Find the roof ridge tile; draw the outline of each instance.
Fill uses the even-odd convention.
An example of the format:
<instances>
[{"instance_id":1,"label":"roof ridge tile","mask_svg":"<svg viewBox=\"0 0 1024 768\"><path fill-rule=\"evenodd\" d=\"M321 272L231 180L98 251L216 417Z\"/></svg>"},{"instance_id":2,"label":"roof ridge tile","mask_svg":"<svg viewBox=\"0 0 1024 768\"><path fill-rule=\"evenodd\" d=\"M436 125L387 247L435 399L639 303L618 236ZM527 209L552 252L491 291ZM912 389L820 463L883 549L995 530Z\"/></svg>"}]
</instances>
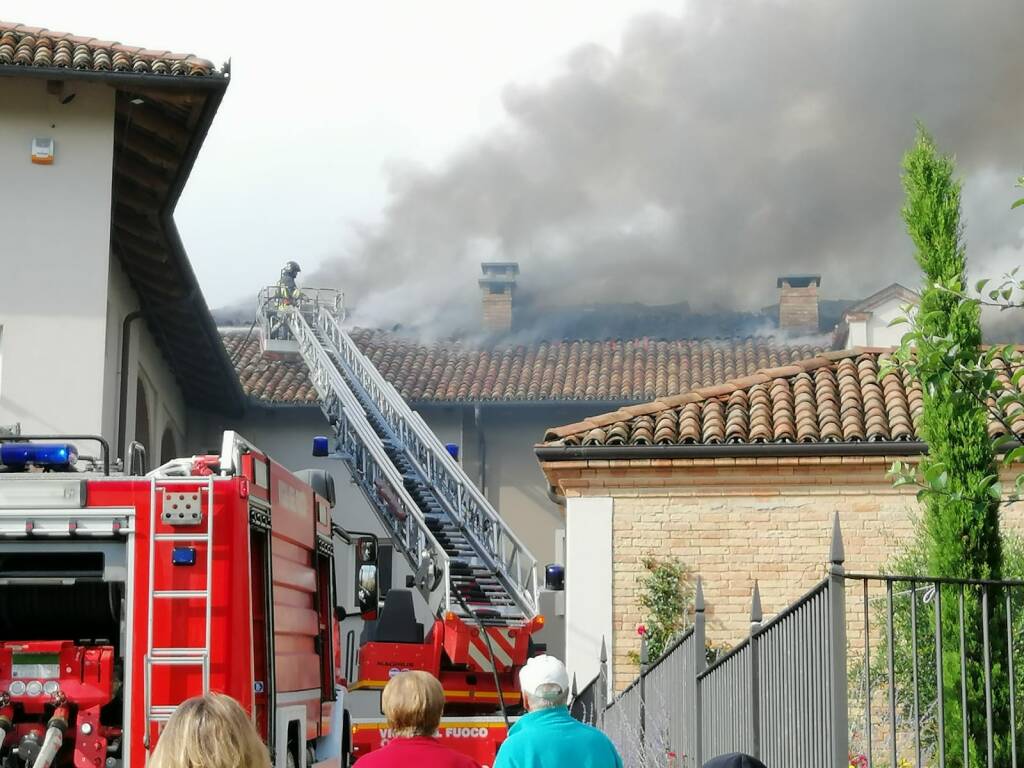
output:
<instances>
[{"instance_id":1,"label":"roof ridge tile","mask_svg":"<svg viewBox=\"0 0 1024 768\"><path fill-rule=\"evenodd\" d=\"M855 347L843 350L823 351L786 365L761 368L753 374L729 379L716 385L700 387L680 395L664 397L641 406L634 406L586 420L585 425L616 422L625 414L632 414L630 444L656 445L791 442L810 443L921 440L916 431L919 426L922 397L919 385L905 376L878 377L881 360L893 352L891 347ZM571 441L578 439L578 424L547 430L546 434ZM996 419L990 420L989 431L993 436L1005 431ZM649 434L652 417L658 434L652 444ZM595 432L589 439L589 444L602 444L601 435ZM616 444L623 444L620 425L616 430Z\"/></svg>"},{"instance_id":2,"label":"roof ridge tile","mask_svg":"<svg viewBox=\"0 0 1024 768\"><path fill-rule=\"evenodd\" d=\"M63 64L48 55L39 55L40 49L50 49L54 44L66 41L76 46L84 46L88 51L85 64L79 65L77 58L74 68L93 72L112 71L111 62L106 57L123 54L146 63L134 68L134 74L157 78L192 76L223 76L211 61L189 53L175 53L125 44L114 40L106 40L0 20L0 33L11 33L16 36L16 47L24 46L31 51L24 64L5 63L0 60L0 66L22 66L35 69L66 68L69 64ZM94 56L101 51L105 52L107 56Z\"/></svg>"}]
</instances>

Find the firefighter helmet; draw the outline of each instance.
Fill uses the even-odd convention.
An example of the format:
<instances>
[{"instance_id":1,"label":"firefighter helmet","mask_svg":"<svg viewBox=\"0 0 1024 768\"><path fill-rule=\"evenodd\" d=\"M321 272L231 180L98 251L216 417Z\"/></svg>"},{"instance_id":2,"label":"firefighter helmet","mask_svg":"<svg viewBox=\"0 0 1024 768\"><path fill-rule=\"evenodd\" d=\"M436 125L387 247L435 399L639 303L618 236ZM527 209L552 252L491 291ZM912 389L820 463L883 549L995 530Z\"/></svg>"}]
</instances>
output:
<instances>
[{"instance_id":1,"label":"firefighter helmet","mask_svg":"<svg viewBox=\"0 0 1024 768\"><path fill-rule=\"evenodd\" d=\"M288 261L285 265L282 271L282 274L287 274L293 276L297 275L302 270L296 261Z\"/></svg>"}]
</instances>

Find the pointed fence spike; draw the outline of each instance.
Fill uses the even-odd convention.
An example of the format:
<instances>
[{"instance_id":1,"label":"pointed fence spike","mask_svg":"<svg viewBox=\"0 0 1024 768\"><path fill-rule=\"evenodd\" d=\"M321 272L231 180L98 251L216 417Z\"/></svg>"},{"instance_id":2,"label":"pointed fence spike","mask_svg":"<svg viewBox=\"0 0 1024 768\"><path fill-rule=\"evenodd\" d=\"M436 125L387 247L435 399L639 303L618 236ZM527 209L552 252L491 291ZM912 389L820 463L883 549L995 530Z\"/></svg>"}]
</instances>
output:
<instances>
[{"instance_id":1,"label":"pointed fence spike","mask_svg":"<svg viewBox=\"0 0 1024 768\"><path fill-rule=\"evenodd\" d=\"M574 701L578 694L577 679L575 671L573 674L571 686L571 696Z\"/></svg>"},{"instance_id":2,"label":"pointed fence spike","mask_svg":"<svg viewBox=\"0 0 1024 768\"><path fill-rule=\"evenodd\" d=\"M845 555L839 515L838 511L835 512L834 518L830 556L830 562L835 565L842 565L845 560Z\"/></svg>"},{"instance_id":3,"label":"pointed fence spike","mask_svg":"<svg viewBox=\"0 0 1024 768\"><path fill-rule=\"evenodd\" d=\"M640 663L642 669L646 668L649 661L649 655L646 634L641 637Z\"/></svg>"},{"instance_id":4,"label":"pointed fence spike","mask_svg":"<svg viewBox=\"0 0 1024 768\"><path fill-rule=\"evenodd\" d=\"M602 636L601 650L599 659L602 664L606 664L608 659L607 655L606 642L604 636Z\"/></svg>"},{"instance_id":5,"label":"pointed fence spike","mask_svg":"<svg viewBox=\"0 0 1024 768\"><path fill-rule=\"evenodd\" d=\"M753 591L751 614L751 623L760 623L763 618L763 613L758 581L755 579Z\"/></svg>"},{"instance_id":6,"label":"pointed fence spike","mask_svg":"<svg viewBox=\"0 0 1024 768\"><path fill-rule=\"evenodd\" d=\"M696 584L695 603L695 610L702 613L705 609L705 600L702 582L702 578L698 575Z\"/></svg>"}]
</instances>

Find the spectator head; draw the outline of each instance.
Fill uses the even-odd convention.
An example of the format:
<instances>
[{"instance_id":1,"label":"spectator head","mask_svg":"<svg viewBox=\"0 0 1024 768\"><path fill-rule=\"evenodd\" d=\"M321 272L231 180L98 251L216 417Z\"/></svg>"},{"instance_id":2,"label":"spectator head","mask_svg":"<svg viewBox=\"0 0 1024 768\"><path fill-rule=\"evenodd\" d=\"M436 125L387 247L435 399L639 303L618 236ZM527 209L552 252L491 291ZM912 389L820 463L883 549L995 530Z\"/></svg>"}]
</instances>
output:
<instances>
[{"instance_id":1,"label":"spectator head","mask_svg":"<svg viewBox=\"0 0 1024 768\"><path fill-rule=\"evenodd\" d=\"M151 768L271 768L269 751L260 738L253 723L239 704L228 696L212 693L204 696L189 699L178 707L168 721L159 738L150 764Z\"/></svg>"},{"instance_id":2,"label":"spectator head","mask_svg":"<svg viewBox=\"0 0 1024 768\"><path fill-rule=\"evenodd\" d=\"M424 736L433 736L438 730L445 701L443 690L439 681L430 674L423 671L406 671L398 674L391 678L385 687L382 696L382 708L390 727L396 735L401 737Z\"/></svg>"},{"instance_id":3,"label":"spectator head","mask_svg":"<svg viewBox=\"0 0 1024 768\"><path fill-rule=\"evenodd\" d=\"M529 659L520 672L520 685L527 708L531 711L566 706L569 693L569 684L567 672L563 663L555 657L547 655L540 655Z\"/></svg>"}]
</instances>

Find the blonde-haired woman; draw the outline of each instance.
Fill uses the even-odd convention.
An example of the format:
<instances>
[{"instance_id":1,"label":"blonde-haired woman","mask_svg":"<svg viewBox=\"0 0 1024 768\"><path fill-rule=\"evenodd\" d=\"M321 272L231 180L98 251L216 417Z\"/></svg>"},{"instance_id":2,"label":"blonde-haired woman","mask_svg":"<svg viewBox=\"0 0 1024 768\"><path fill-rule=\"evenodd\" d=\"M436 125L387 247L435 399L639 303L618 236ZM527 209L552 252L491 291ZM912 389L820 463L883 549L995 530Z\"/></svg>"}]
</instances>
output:
<instances>
[{"instance_id":1,"label":"blonde-haired woman","mask_svg":"<svg viewBox=\"0 0 1024 768\"><path fill-rule=\"evenodd\" d=\"M392 738L384 747L359 759L356 768L407 768L412 765L418 768L480 768L479 764L469 757L453 751L442 745L436 737L444 705L444 694L440 682L426 671L408 671L397 674L389 680L382 693L382 708L392 732Z\"/></svg>"},{"instance_id":2,"label":"blonde-haired woman","mask_svg":"<svg viewBox=\"0 0 1024 768\"><path fill-rule=\"evenodd\" d=\"M167 723L157 742L149 768L271 768L269 753L252 722L243 709L234 699L224 695L212 693L204 696L189 699L177 708Z\"/></svg>"}]
</instances>

